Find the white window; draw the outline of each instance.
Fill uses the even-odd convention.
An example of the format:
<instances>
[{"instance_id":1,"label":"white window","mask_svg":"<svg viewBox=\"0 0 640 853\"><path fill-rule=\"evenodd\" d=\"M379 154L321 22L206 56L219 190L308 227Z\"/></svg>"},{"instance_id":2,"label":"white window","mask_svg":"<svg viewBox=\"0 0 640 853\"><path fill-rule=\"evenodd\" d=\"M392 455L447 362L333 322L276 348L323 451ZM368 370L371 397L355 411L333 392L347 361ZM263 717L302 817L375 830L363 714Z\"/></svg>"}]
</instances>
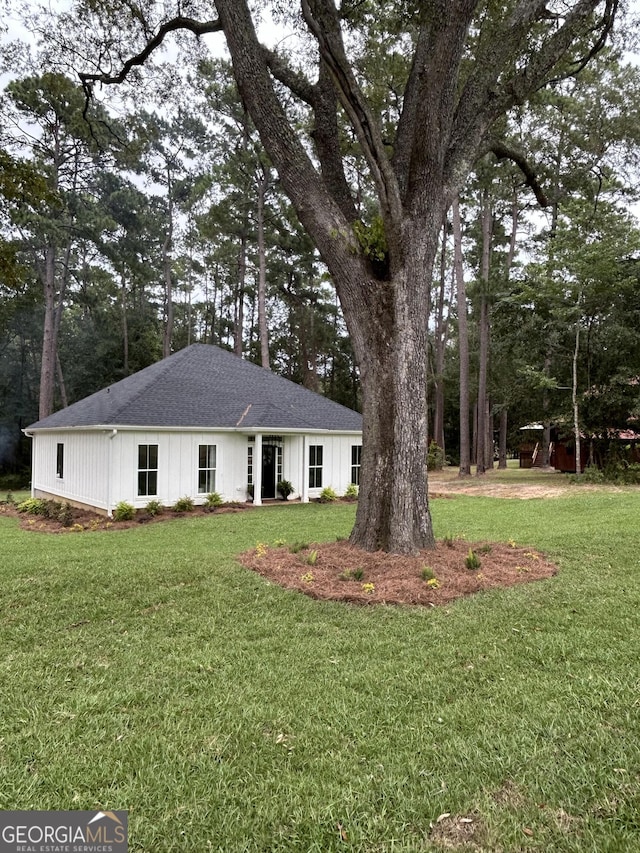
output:
<instances>
[{"instance_id":1,"label":"white window","mask_svg":"<svg viewBox=\"0 0 640 853\"><path fill-rule=\"evenodd\" d=\"M253 485L253 469L254 449L253 445L248 445L247 452L247 485Z\"/></svg>"},{"instance_id":2,"label":"white window","mask_svg":"<svg viewBox=\"0 0 640 853\"><path fill-rule=\"evenodd\" d=\"M362 445L353 445L351 448L351 480L350 482L358 486L360 485L360 479L361 457Z\"/></svg>"},{"instance_id":3,"label":"white window","mask_svg":"<svg viewBox=\"0 0 640 853\"><path fill-rule=\"evenodd\" d=\"M64 475L64 443L57 443L56 464L56 477L62 479Z\"/></svg>"},{"instance_id":4,"label":"white window","mask_svg":"<svg viewBox=\"0 0 640 853\"><path fill-rule=\"evenodd\" d=\"M323 445L309 445L309 488L322 488L323 451Z\"/></svg>"},{"instance_id":5,"label":"white window","mask_svg":"<svg viewBox=\"0 0 640 853\"><path fill-rule=\"evenodd\" d=\"M158 458L158 445L154 444L138 445L138 496L153 496L157 495Z\"/></svg>"},{"instance_id":6,"label":"white window","mask_svg":"<svg viewBox=\"0 0 640 853\"><path fill-rule=\"evenodd\" d=\"M198 480L198 494L209 494L216 491L216 445L199 445Z\"/></svg>"}]
</instances>

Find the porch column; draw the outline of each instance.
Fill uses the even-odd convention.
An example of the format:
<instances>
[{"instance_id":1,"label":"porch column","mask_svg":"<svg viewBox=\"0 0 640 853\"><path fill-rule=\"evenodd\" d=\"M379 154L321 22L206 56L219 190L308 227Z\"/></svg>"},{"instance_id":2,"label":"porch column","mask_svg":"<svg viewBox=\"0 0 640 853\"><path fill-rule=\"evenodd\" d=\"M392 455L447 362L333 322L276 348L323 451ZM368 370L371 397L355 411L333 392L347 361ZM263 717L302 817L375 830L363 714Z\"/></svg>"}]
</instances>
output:
<instances>
[{"instance_id":1,"label":"porch column","mask_svg":"<svg viewBox=\"0 0 640 853\"><path fill-rule=\"evenodd\" d=\"M309 503L308 461L308 448L307 435L302 435L301 482L301 503Z\"/></svg>"},{"instance_id":2,"label":"porch column","mask_svg":"<svg viewBox=\"0 0 640 853\"><path fill-rule=\"evenodd\" d=\"M254 494L253 501L254 505L261 505L262 503L261 495L262 487L262 434L255 434L254 455L253 475L254 487Z\"/></svg>"}]
</instances>

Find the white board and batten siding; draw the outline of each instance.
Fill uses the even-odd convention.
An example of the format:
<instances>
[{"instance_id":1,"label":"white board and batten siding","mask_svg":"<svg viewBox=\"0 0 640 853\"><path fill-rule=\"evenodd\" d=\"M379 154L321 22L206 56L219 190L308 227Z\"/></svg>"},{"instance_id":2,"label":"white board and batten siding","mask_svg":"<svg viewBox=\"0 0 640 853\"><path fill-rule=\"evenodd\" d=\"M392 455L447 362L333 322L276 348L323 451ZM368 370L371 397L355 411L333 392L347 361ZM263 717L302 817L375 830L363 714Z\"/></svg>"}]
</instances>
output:
<instances>
[{"instance_id":1,"label":"white board and batten siding","mask_svg":"<svg viewBox=\"0 0 640 853\"><path fill-rule=\"evenodd\" d=\"M153 498L170 507L180 498L190 496L196 504L204 502L206 495L198 492L199 445L216 446L215 489L225 501L245 501L247 497L247 466L249 434L236 431L220 431L119 428L115 430L74 428L61 430L41 431L33 435L33 471L38 473L31 486L34 496L50 497L110 513L121 500L141 510ZM352 446L361 444L361 434L311 433L282 435L282 476L294 486L293 498L312 499L319 496L323 488L329 486L341 496L352 481ZM141 444L158 447L157 494L138 495L138 451ZM309 488L309 446L322 446L322 487ZM58 476L58 444L63 446L63 477Z\"/></svg>"},{"instance_id":2,"label":"white board and batten siding","mask_svg":"<svg viewBox=\"0 0 640 853\"><path fill-rule=\"evenodd\" d=\"M49 497L107 511L109 495L109 482L108 435L105 431L75 430L43 431L32 438L32 493L34 497ZM58 476L58 444L63 446L62 476Z\"/></svg>"}]
</instances>

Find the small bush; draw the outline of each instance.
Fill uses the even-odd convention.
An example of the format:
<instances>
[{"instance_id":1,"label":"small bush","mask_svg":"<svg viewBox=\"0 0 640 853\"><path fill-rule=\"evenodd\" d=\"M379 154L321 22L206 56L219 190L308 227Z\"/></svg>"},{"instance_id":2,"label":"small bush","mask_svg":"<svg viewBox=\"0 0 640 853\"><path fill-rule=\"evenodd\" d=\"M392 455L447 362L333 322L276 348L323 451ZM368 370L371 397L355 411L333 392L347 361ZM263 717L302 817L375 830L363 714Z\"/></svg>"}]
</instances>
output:
<instances>
[{"instance_id":1,"label":"small bush","mask_svg":"<svg viewBox=\"0 0 640 853\"><path fill-rule=\"evenodd\" d=\"M192 512L194 509L194 502L192 498L188 496L183 497L178 499L173 506L173 511L179 513Z\"/></svg>"},{"instance_id":2,"label":"small bush","mask_svg":"<svg viewBox=\"0 0 640 853\"><path fill-rule=\"evenodd\" d=\"M449 548L453 548L454 546L455 540L453 536L449 534L447 534L442 540L444 545Z\"/></svg>"},{"instance_id":3,"label":"small bush","mask_svg":"<svg viewBox=\"0 0 640 853\"><path fill-rule=\"evenodd\" d=\"M467 569L472 570L478 570L481 566L481 562L477 554L470 548L468 553L465 559L465 565Z\"/></svg>"},{"instance_id":4,"label":"small bush","mask_svg":"<svg viewBox=\"0 0 640 853\"><path fill-rule=\"evenodd\" d=\"M589 484L602 484L608 479L613 482L619 478L615 475L606 477L603 471L594 467L587 467L581 475L573 474L569 476L569 482L572 484L578 484L582 483Z\"/></svg>"},{"instance_id":5,"label":"small bush","mask_svg":"<svg viewBox=\"0 0 640 853\"><path fill-rule=\"evenodd\" d=\"M347 487L344 497L348 500L352 501L357 500L359 493L359 489L357 485L351 482Z\"/></svg>"},{"instance_id":6,"label":"small bush","mask_svg":"<svg viewBox=\"0 0 640 853\"><path fill-rule=\"evenodd\" d=\"M360 567L349 570L346 570L339 575L340 580L354 580L359 581L364 578L364 570Z\"/></svg>"},{"instance_id":7,"label":"small bush","mask_svg":"<svg viewBox=\"0 0 640 853\"><path fill-rule=\"evenodd\" d=\"M436 470L442 470L444 463L444 451L433 439L429 445L427 457L427 467L429 471Z\"/></svg>"},{"instance_id":8,"label":"small bush","mask_svg":"<svg viewBox=\"0 0 640 853\"><path fill-rule=\"evenodd\" d=\"M115 521L125 521L132 520L135 515L135 507L126 501L121 501L116 506L113 512L113 517Z\"/></svg>"},{"instance_id":9,"label":"small bush","mask_svg":"<svg viewBox=\"0 0 640 853\"><path fill-rule=\"evenodd\" d=\"M204 508L213 510L223 505L224 502L220 494L216 492L212 492L207 495L205 499Z\"/></svg>"},{"instance_id":10,"label":"small bush","mask_svg":"<svg viewBox=\"0 0 640 853\"><path fill-rule=\"evenodd\" d=\"M145 508L146 513L150 516L154 517L162 513L163 509L162 505L159 501L154 499L148 502Z\"/></svg>"},{"instance_id":11,"label":"small bush","mask_svg":"<svg viewBox=\"0 0 640 853\"><path fill-rule=\"evenodd\" d=\"M73 513L71 505L66 501L65 504L60 507L57 517L57 520L65 527L70 527L73 523Z\"/></svg>"},{"instance_id":12,"label":"small bush","mask_svg":"<svg viewBox=\"0 0 640 853\"><path fill-rule=\"evenodd\" d=\"M7 494L5 502L8 505L15 505L16 503L13 493L10 490Z\"/></svg>"},{"instance_id":13,"label":"small bush","mask_svg":"<svg viewBox=\"0 0 640 853\"><path fill-rule=\"evenodd\" d=\"M435 574L432 569L428 566L424 566L421 572L421 577L423 581L427 582L435 578Z\"/></svg>"},{"instance_id":14,"label":"small bush","mask_svg":"<svg viewBox=\"0 0 640 853\"><path fill-rule=\"evenodd\" d=\"M314 549L310 551L306 557L305 561L307 564L312 566L316 564L318 557L318 551Z\"/></svg>"},{"instance_id":15,"label":"small bush","mask_svg":"<svg viewBox=\"0 0 640 853\"><path fill-rule=\"evenodd\" d=\"M323 503L332 502L337 501L337 495L333 488L327 485L322 491L318 500Z\"/></svg>"},{"instance_id":16,"label":"small bush","mask_svg":"<svg viewBox=\"0 0 640 853\"><path fill-rule=\"evenodd\" d=\"M282 499L286 501L293 492L294 488L291 482L287 480L282 480L277 483L277 492L281 495Z\"/></svg>"},{"instance_id":17,"label":"small bush","mask_svg":"<svg viewBox=\"0 0 640 853\"><path fill-rule=\"evenodd\" d=\"M47 502L42 499L34 498L29 498L17 504L17 512L43 516L45 513L45 506Z\"/></svg>"},{"instance_id":18,"label":"small bush","mask_svg":"<svg viewBox=\"0 0 640 853\"><path fill-rule=\"evenodd\" d=\"M43 502L42 512L41 514L47 519L56 521L59 520L59 516L62 509L62 504L54 500L48 500Z\"/></svg>"},{"instance_id":19,"label":"small bush","mask_svg":"<svg viewBox=\"0 0 640 853\"><path fill-rule=\"evenodd\" d=\"M303 550L307 549L309 546L309 542L296 542L291 545L289 549L291 553L298 553Z\"/></svg>"}]
</instances>

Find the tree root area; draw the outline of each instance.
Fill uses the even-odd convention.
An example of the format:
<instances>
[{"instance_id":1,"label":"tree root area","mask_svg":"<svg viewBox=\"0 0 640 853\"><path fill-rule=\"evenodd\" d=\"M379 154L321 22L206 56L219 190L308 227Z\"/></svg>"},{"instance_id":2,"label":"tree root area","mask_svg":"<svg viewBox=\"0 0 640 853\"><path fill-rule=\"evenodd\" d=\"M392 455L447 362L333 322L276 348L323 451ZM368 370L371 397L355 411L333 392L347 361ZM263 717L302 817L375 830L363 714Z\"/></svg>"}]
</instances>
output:
<instances>
[{"instance_id":1,"label":"tree root area","mask_svg":"<svg viewBox=\"0 0 640 853\"><path fill-rule=\"evenodd\" d=\"M410 557L379 552L372 553L359 549L344 541L327 544L311 544L302 548L270 547L260 544L239 557L241 564L280 586L298 591L313 598L346 602L360 605L381 604L434 606L443 605L462 597L491 589L542 580L554 576L559 569L538 552L509 543L483 542L471 543L465 540L438 541L435 549L426 550ZM475 569L467 567L471 551L480 563Z\"/></svg>"}]
</instances>

